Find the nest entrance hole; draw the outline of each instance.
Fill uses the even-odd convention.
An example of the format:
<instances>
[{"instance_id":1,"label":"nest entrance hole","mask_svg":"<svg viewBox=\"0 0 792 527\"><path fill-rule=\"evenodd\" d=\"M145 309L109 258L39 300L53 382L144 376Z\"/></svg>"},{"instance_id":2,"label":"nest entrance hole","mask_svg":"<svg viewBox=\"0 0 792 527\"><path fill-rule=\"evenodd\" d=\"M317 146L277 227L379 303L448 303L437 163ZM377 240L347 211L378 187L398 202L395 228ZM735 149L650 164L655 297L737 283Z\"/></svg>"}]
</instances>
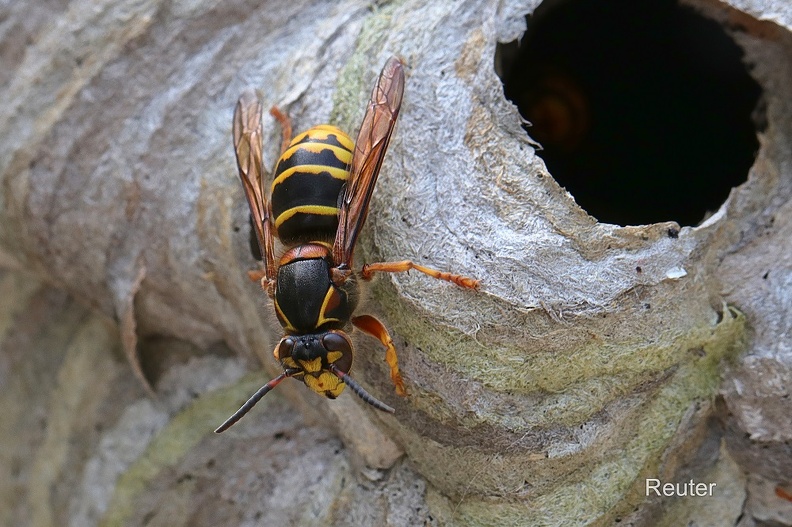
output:
<instances>
[{"instance_id":1,"label":"nest entrance hole","mask_svg":"<svg viewBox=\"0 0 792 527\"><path fill-rule=\"evenodd\" d=\"M674 220L683 225L696 225L721 206L732 188L745 181L759 147L757 133L764 116L760 114L761 87L749 75L742 51L721 25L672 0L546 0L527 18L527 29L521 40L499 45L495 65L504 84L504 92L530 124L525 129L543 145L540 154L554 178L574 196L579 205L600 221L622 225L635 225Z\"/></svg>"}]
</instances>

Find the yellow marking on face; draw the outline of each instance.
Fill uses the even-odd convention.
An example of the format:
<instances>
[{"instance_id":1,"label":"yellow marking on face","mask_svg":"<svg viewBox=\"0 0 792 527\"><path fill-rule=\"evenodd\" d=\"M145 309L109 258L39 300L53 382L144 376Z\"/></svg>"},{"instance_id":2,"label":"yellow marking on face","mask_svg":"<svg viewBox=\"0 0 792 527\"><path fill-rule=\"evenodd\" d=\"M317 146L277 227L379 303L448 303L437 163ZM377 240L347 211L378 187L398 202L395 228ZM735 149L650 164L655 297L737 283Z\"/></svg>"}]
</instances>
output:
<instances>
[{"instance_id":1,"label":"yellow marking on face","mask_svg":"<svg viewBox=\"0 0 792 527\"><path fill-rule=\"evenodd\" d=\"M310 205L304 205L291 208L283 212L276 218L275 227L277 229L286 221L296 214L300 213L333 216L337 216L339 208L330 206Z\"/></svg>"},{"instance_id":2,"label":"yellow marking on face","mask_svg":"<svg viewBox=\"0 0 792 527\"><path fill-rule=\"evenodd\" d=\"M345 387L345 383L336 378L338 382L335 388L328 390L333 397L338 397L343 391Z\"/></svg>"},{"instance_id":3,"label":"yellow marking on face","mask_svg":"<svg viewBox=\"0 0 792 527\"><path fill-rule=\"evenodd\" d=\"M327 355L327 359L330 364L331 364L339 360L343 357L343 353L339 351L330 351Z\"/></svg>"},{"instance_id":4,"label":"yellow marking on face","mask_svg":"<svg viewBox=\"0 0 792 527\"><path fill-rule=\"evenodd\" d=\"M349 178L349 172L347 169L339 168L323 165L299 165L288 168L281 173L273 180L272 185L273 192L275 187L296 172L314 174L329 173L333 178L345 181Z\"/></svg>"},{"instance_id":5,"label":"yellow marking on face","mask_svg":"<svg viewBox=\"0 0 792 527\"><path fill-rule=\"evenodd\" d=\"M322 362L321 357L317 357L314 359L309 361L303 360L299 360L301 368L307 373L313 373L318 372L322 370Z\"/></svg>"},{"instance_id":6,"label":"yellow marking on face","mask_svg":"<svg viewBox=\"0 0 792 527\"><path fill-rule=\"evenodd\" d=\"M318 394L327 396L329 394L336 397L343 391L345 384L337 377L333 374L327 371L324 371L317 376L311 375L306 375L303 380L307 386Z\"/></svg>"},{"instance_id":7,"label":"yellow marking on face","mask_svg":"<svg viewBox=\"0 0 792 527\"><path fill-rule=\"evenodd\" d=\"M285 357L281 362L282 366L286 367L287 368L298 368L298 366L292 357Z\"/></svg>"}]
</instances>

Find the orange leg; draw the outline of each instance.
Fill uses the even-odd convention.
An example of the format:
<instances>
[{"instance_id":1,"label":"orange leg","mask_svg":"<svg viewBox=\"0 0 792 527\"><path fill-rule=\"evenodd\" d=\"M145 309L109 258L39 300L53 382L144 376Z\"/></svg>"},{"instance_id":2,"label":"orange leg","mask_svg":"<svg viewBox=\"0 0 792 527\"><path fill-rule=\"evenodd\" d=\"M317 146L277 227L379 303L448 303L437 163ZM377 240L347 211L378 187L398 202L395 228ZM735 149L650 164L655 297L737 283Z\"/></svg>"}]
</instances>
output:
<instances>
[{"instance_id":1,"label":"orange leg","mask_svg":"<svg viewBox=\"0 0 792 527\"><path fill-rule=\"evenodd\" d=\"M253 270L250 270L247 272L249 280L253 282L260 282L261 280L266 278L266 272L262 269L257 269Z\"/></svg>"},{"instance_id":2,"label":"orange leg","mask_svg":"<svg viewBox=\"0 0 792 527\"><path fill-rule=\"evenodd\" d=\"M267 279L265 271L262 269L258 269L254 270L249 270L247 273L250 280L254 282L258 282L264 291L270 298L274 298L274 286L275 280Z\"/></svg>"},{"instance_id":3,"label":"orange leg","mask_svg":"<svg viewBox=\"0 0 792 527\"><path fill-rule=\"evenodd\" d=\"M392 272L390 273L405 272L414 269L436 279L452 282L462 287L472 289L476 289L479 284L478 280L460 275L440 271L420 265L408 260L397 262L385 262L366 264L362 267L361 275L363 279L370 280L373 276L375 272Z\"/></svg>"},{"instance_id":4,"label":"orange leg","mask_svg":"<svg viewBox=\"0 0 792 527\"><path fill-rule=\"evenodd\" d=\"M403 380L399 372L398 360L395 346L387 330L381 322L373 316L367 315L363 315L352 318L353 325L365 333L378 339L387 348L385 359L390 368L391 379L395 386L395 390L398 395L403 396L407 395Z\"/></svg>"},{"instance_id":5,"label":"orange leg","mask_svg":"<svg viewBox=\"0 0 792 527\"><path fill-rule=\"evenodd\" d=\"M279 110L275 105L270 110L270 114L279 122L282 132L282 136L281 155L285 152L291 142L292 134L292 126L290 118Z\"/></svg>"}]
</instances>

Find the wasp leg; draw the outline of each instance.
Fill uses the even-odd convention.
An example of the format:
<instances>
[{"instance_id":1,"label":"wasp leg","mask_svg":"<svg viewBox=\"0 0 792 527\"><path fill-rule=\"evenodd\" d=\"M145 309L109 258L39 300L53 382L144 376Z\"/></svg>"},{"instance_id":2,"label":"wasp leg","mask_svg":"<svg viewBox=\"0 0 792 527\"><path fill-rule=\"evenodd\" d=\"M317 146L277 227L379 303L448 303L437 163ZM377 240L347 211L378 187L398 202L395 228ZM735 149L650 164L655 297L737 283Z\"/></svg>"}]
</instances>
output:
<instances>
[{"instance_id":1,"label":"wasp leg","mask_svg":"<svg viewBox=\"0 0 792 527\"><path fill-rule=\"evenodd\" d=\"M247 273L249 280L253 282L258 282L265 293L267 293L270 298L274 297L274 287L275 281L266 278L266 272L262 269L257 269L255 270L249 270Z\"/></svg>"},{"instance_id":2,"label":"wasp leg","mask_svg":"<svg viewBox=\"0 0 792 527\"><path fill-rule=\"evenodd\" d=\"M253 270L249 270L247 273L248 277L251 282L261 282L262 279L266 279L266 272L262 269L257 269Z\"/></svg>"},{"instance_id":3,"label":"wasp leg","mask_svg":"<svg viewBox=\"0 0 792 527\"><path fill-rule=\"evenodd\" d=\"M386 328L379 320L372 316L368 315L362 315L352 318L353 325L365 333L376 338L387 348L385 359L390 368L391 379L395 386L395 390L398 395L403 396L407 395L403 380L399 372L398 360L395 346Z\"/></svg>"},{"instance_id":4,"label":"wasp leg","mask_svg":"<svg viewBox=\"0 0 792 527\"><path fill-rule=\"evenodd\" d=\"M465 288L475 289L479 286L479 281L475 279L456 274L440 271L420 265L408 260L397 262L385 262L366 264L362 267L361 275L364 280L370 280L373 276L375 272L392 272L390 273L405 272L414 269L436 279L448 281Z\"/></svg>"},{"instance_id":5,"label":"wasp leg","mask_svg":"<svg viewBox=\"0 0 792 527\"><path fill-rule=\"evenodd\" d=\"M281 127L282 135L281 155L287 150L292 138L292 126L290 118L274 105L269 112L279 123Z\"/></svg>"}]
</instances>

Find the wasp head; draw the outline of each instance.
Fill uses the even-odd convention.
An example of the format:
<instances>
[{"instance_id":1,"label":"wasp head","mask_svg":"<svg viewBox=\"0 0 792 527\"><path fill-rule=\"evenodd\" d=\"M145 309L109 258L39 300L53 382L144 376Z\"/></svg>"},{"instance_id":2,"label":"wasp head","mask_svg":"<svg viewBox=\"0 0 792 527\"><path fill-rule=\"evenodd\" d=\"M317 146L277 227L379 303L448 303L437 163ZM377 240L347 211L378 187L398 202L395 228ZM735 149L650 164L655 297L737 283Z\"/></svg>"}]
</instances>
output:
<instances>
[{"instance_id":1,"label":"wasp head","mask_svg":"<svg viewBox=\"0 0 792 527\"><path fill-rule=\"evenodd\" d=\"M275 356L285 368L285 375L299 378L310 388L318 394L334 399L341 393L346 385L365 402L384 412L395 413L394 409L370 395L367 391L348 375L352 362L352 344L348 336L340 330L330 330L324 333L313 335L285 336L275 349Z\"/></svg>"},{"instance_id":2,"label":"wasp head","mask_svg":"<svg viewBox=\"0 0 792 527\"><path fill-rule=\"evenodd\" d=\"M265 395L286 378L293 377L300 379L310 388L318 394L334 399L341 393L346 385L366 403L384 412L395 413L394 409L372 396L348 375L352 362L352 346L349 338L343 331L331 330L324 333L313 335L292 335L284 337L275 349L274 354L284 367L283 373L262 386L247 402L214 431L220 433L228 429L240 419Z\"/></svg>"},{"instance_id":3,"label":"wasp head","mask_svg":"<svg viewBox=\"0 0 792 527\"><path fill-rule=\"evenodd\" d=\"M279 360L285 369L295 369L300 371L292 376L301 380L312 390L331 399L335 399L343 391L345 382L332 369L347 375L351 368L353 356L351 342L346 334L337 330L331 330L320 334L298 335L291 335L283 338L274 351L275 358Z\"/></svg>"}]
</instances>

